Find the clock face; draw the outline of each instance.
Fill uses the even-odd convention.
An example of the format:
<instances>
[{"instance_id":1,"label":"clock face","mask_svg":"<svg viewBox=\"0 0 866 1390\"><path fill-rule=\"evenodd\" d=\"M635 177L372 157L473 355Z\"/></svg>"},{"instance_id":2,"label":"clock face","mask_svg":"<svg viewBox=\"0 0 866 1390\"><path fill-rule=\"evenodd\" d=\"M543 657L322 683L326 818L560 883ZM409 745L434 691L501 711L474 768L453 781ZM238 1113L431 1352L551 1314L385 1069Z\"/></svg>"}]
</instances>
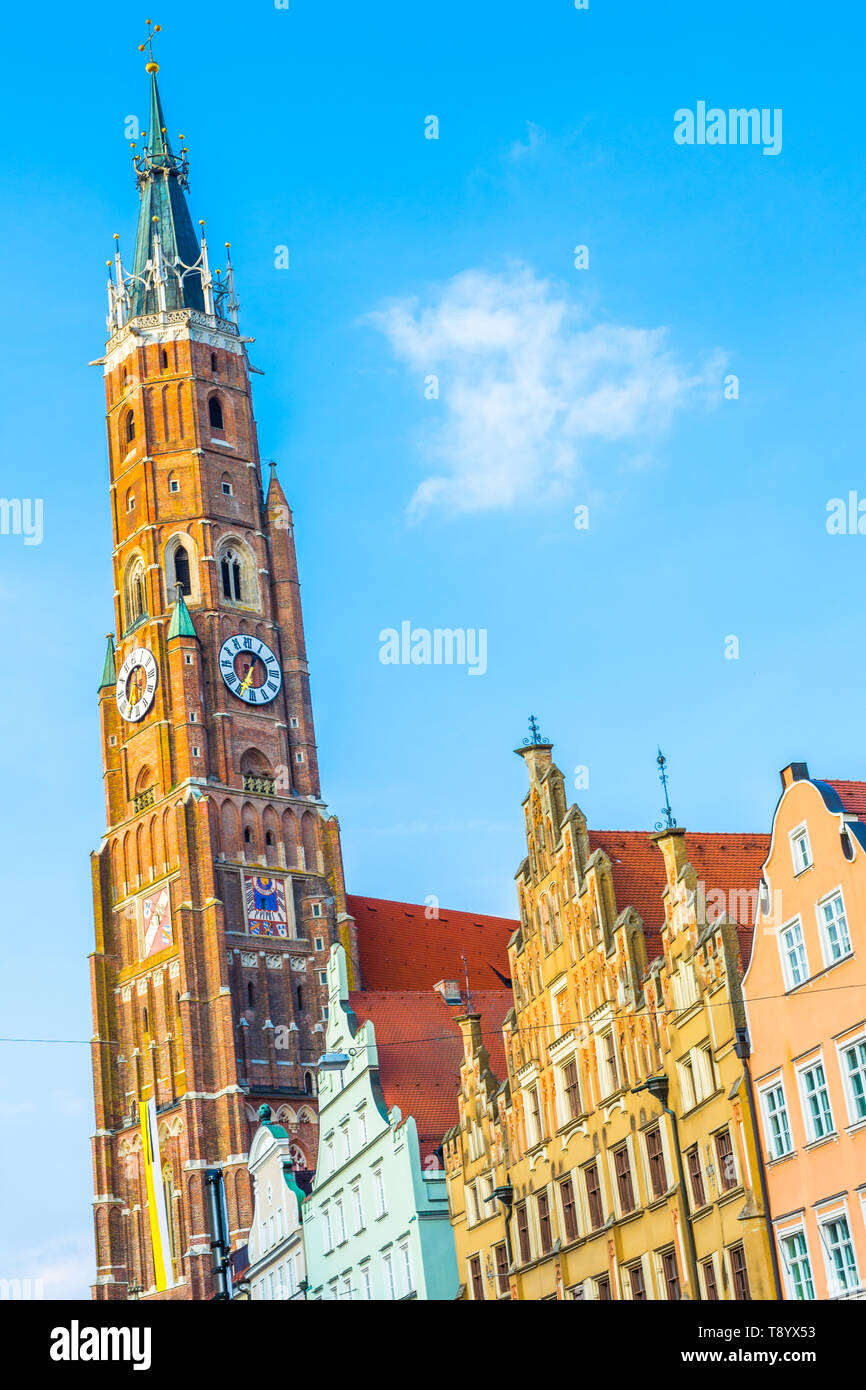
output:
<instances>
[{"instance_id":1,"label":"clock face","mask_svg":"<svg viewBox=\"0 0 866 1390\"><path fill-rule=\"evenodd\" d=\"M250 705L261 705L271 702L279 692L282 682L282 672L276 656L268 646L257 638L240 634L229 638L220 646L219 665L222 678L230 691Z\"/></svg>"},{"instance_id":2,"label":"clock face","mask_svg":"<svg viewBox=\"0 0 866 1390\"><path fill-rule=\"evenodd\" d=\"M132 650L120 668L116 686L116 703L123 718L130 722L137 722L143 718L153 702L157 683L158 671L156 660L148 648L139 647Z\"/></svg>"}]
</instances>

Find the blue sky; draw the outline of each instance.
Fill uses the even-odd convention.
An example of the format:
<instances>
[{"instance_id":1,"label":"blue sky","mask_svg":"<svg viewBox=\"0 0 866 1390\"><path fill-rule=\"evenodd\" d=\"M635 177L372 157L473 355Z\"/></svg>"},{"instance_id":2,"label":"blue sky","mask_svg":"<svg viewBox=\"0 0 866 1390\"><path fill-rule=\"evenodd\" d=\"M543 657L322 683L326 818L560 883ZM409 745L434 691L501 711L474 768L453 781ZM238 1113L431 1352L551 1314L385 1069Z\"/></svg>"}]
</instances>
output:
<instances>
[{"instance_id":1,"label":"blue sky","mask_svg":"<svg viewBox=\"0 0 866 1390\"><path fill-rule=\"evenodd\" d=\"M826 23L812 4L737 1L699 13L693 3L461 3L231 5L218 1L155 11L166 120L190 145L192 217L206 217L211 247L230 240L251 354L262 455L275 458L295 516L324 794L340 818L350 891L512 914L525 772L513 752L535 712L563 770L590 769L579 802L596 828L652 828L662 802L653 758L659 741L668 757L674 815L693 830L768 829L783 764L805 758L816 775L866 777L860 702L866 659L860 633L866 537L826 534L827 501L866 489L863 461L864 176L858 91L865 20L851 4ZM89 1038L90 853L104 825L95 687L113 611L102 377L105 267L115 230L131 258L137 201L123 125L131 114L146 124L147 82L137 48L145 27L101 6L73 15L51 2L7 17L0 134L8 194L0 211L5 320L0 451L3 497L44 499L43 543L0 534L0 599L7 674L0 688L3 948L0 1033L8 1038ZM84 1296L91 1272L88 1047L2 1043L0 1074L0 1277L44 1277L48 1296ZM381 665L378 633L406 619L416 627L486 628L489 669ZM675 145L674 111L697 104L783 110L783 149ZM726 374L739 376L739 400L723 399ZM574 269L575 245L589 247L589 269ZM573 527L579 504L590 506L588 531ZM427 375L439 375L439 399L424 398ZM424 139L426 116L438 116L439 139ZM724 659L728 636L739 638L739 660ZM290 269L276 269L277 247L289 247Z\"/></svg>"}]
</instances>

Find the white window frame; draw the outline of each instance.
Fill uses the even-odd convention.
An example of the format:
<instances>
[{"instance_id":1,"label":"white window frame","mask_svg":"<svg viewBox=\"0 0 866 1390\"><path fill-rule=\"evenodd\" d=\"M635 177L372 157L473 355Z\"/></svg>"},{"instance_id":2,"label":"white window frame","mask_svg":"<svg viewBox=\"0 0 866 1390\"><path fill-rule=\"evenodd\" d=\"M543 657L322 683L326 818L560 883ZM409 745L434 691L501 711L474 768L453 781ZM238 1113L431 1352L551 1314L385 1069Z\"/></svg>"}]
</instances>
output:
<instances>
[{"instance_id":1,"label":"white window frame","mask_svg":"<svg viewBox=\"0 0 866 1390\"><path fill-rule=\"evenodd\" d=\"M853 1292L861 1287L861 1279L849 1214L846 1205L836 1210L818 1215L817 1219L827 1279L828 1290L831 1297L837 1297L843 1294ZM843 1287L839 1286L828 1240L826 1228L832 1223L844 1221L848 1237L847 1243L852 1252L855 1281L852 1285L847 1284Z\"/></svg>"},{"instance_id":2,"label":"white window frame","mask_svg":"<svg viewBox=\"0 0 866 1390\"><path fill-rule=\"evenodd\" d=\"M356 1111L361 1139L361 1147L365 1147L368 1142L368 1138L367 1115L366 1104L361 1104Z\"/></svg>"},{"instance_id":3,"label":"white window frame","mask_svg":"<svg viewBox=\"0 0 866 1390\"><path fill-rule=\"evenodd\" d=\"M798 988L810 978L810 970L801 917L795 916L779 927L777 935L778 947L784 982L786 992ZM799 948L802 954L803 968L804 972L800 980L795 981L789 960L788 949L784 939L785 934L795 928L799 930Z\"/></svg>"},{"instance_id":4,"label":"white window frame","mask_svg":"<svg viewBox=\"0 0 866 1390\"><path fill-rule=\"evenodd\" d=\"M401 1276L404 1287L403 1292L407 1295L414 1292L414 1281L409 1238L407 1237L398 1245L398 1250L401 1257Z\"/></svg>"},{"instance_id":5,"label":"white window frame","mask_svg":"<svg viewBox=\"0 0 866 1390\"><path fill-rule=\"evenodd\" d=\"M365 1226L361 1186L360 1181L354 1184L351 1189L354 1232L356 1234L363 1230Z\"/></svg>"},{"instance_id":6,"label":"white window frame","mask_svg":"<svg viewBox=\"0 0 866 1390\"><path fill-rule=\"evenodd\" d=\"M837 1132L835 1119L833 1115L826 1069L822 1051L796 1066L796 1071L802 1111L808 1144L825 1140ZM806 1084L806 1075L817 1066L821 1067L823 1078L823 1090L826 1095L831 1127L821 1134L814 1133L814 1124L809 1105Z\"/></svg>"},{"instance_id":7,"label":"white window frame","mask_svg":"<svg viewBox=\"0 0 866 1390\"><path fill-rule=\"evenodd\" d=\"M793 869L795 877L807 871L813 864L811 845L806 822L802 822L789 832L789 841L791 849ZM804 856L798 856L797 846L804 843L806 852Z\"/></svg>"},{"instance_id":8,"label":"white window frame","mask_svg":"<svg viewBox=\"0 0 866 1390\"><path fill-rule=\"evenodd\" d=\"M385 1189L383 1169L381 1164L373 1169L372 1174L374 1187L376 1218L378 1219L387 1214L387 1199Z\"/></svg>"},{"instance_id":9,"label":"white window frame","mask_svg":"<svg viewBox=\"0 0 866 1390\"><path fill-rule=\"evenodd\" d=\"M368 1259L360 1264L359 1271L361 1282L361 1297L363 1301L372 1301L371 1261Z\"/></svg>"},{"instance_id":10,"label":"white window frame","mask_svg":"<svg viewBox=\"0 0 866 1390\"><path fill-rule=\"evenodd\" d=\"M853 1126L866 1122L866 1109L862 1115L857 1114L855 1094L851 1081L851 1075L846 1063L845 1054L850 1050L858 1048L866 1048L866 1030L840 1041L836 1042L839 1069L842 1079L849 1125ZM862 1067L864 1079L864 1104L866 1104L866 1056Z\"/></svg>"},{"instance_id":11,"label":"white window frame","mask_svg":"<svg viewBox=\"0 0 866 1390\"><path fill-rule=\"evenodd\" d=\"M334 1202L334 1209L337 1225L337 1245L344 1244L347 1238L344 1207L342 1196L336 1198Z\"/></svg>"},{"instance_id":12,"label":"white window frame","mask_svg":"<svg viewBox=\"0 0 866 1390\"><path fill-rule=\"evenodd\" d=\"M397 1295L393 1264L393 1251L390 1250L383 1253L382 1258L384 1274L383 1283L385 1291L384 1296L386 1300L395 1300Z\"/></svg>"},{"instance_id":13,"label":"white window frame","mask_svg":"<svg viewBox=\"0 0 866 1390\"><path fill-rule=\"evenodd\" d=\"M824 966L829 968L849 958L853 953L853 949L844 894L841 885L829 892L816 902L816 916ZM838 926L838 918L831 924L827 923L824 914L824 908L838 899L841 903L841 918L844 925L846 945L838 955L834 955L829 933L829 925Z\"/></svg>"},{"instance_id":14,"label":"white window frame","mask_svg":"<svg viewBox=\"0 0 866 1390\"><path fill-rule=\"evenodd\" d=\"M768 1159L772 1161L793 1154L795 1150L791 1126L789 1109L782 1076L781 1074L768 1082L760 1084L759 1091ZM772 1114L780 1114L784 1115L789 1147L777 1153L775 1139L772 1127ZM781 1111L771 1112L768 1105L770 1095L781 1091Z\"/></svg>"},{"instance_id":15,"label":"white window frame","mask_svg":"<svg viewBox=\"0 0 866 1390\"><path fill-rule=\"evenodd\" d=\"M330 1205L327 1203L321 1207L321 1214L323 1226L323 1249L325 1253L330 1253L335 1247L333 1239L333 1234L331 1218Z\"/></svg>"},{"instance_id":16,"label":"white window frame","mask_svg":"<svg viewBox=\"0 0 866 1390\"><path fill-rule=\"evenodd\" d=\"M695 1083L695 1072L694 1061L690 1051L682 1059L677 1062L677 1066L682 1112L688 1112L698 1104L698 1095Z\"/></svg>"},{"instance_id":17,"label":"white window frame","mask_svg":"<svg viewBox=\"0 0 866 1390\"><path fill-rule=\"evenodd\" d=\"M776 1232L779 1252L787 1298L792 1301L814 1301L817 1296L815 1286L814 1268L806 1230L804 1223ZM797 1294L795 1281L792 1274L790 1258L785 1249L784 1241L796 1239L799 1235L802 1239L805 1250L805 1257L808 1268L808 1276L812 1291L812 1299L800 1299ZM797 1258L802 1260L802 1255Z\"/></svg>"}]
</instances>

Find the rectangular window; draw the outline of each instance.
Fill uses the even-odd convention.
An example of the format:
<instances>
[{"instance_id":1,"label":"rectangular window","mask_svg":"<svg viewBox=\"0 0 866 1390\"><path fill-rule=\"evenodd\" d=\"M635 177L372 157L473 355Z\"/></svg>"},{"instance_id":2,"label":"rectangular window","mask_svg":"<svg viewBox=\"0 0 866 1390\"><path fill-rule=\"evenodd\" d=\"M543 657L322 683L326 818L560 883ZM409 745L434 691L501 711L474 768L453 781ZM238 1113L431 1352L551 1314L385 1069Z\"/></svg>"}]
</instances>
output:
<instances>
[{"instance_id":1,"label":"rectangular window","mask_svg":"<svg viewBox=\"0 0 866 1390\"><path fill-rule=\"evenodd\" d=\"M340 1299L351 1301L352 1295L351 1276L344 1276L342 1282L341 1290Z\"/></svg>"},{"instance_id":2,"label":"rectangular window","mask_svg":"<svg viewBox=\"0 0 866 1390\"><path fill-rule=\"evenodd\" d=\"M730 1133L728 1128L715 1133L714 1141L718 1167L719 1186L721 1191L727 1191L737 1186L738 1178Z\"/></svg>"},{"instance_id":3,"label":"rectangular window","mask_svg":"<svg viewBox=\"0 0 866 1390\"><path fill-rule=\"evenodd\" d=\"M627 1146L623 1146L614 1151L614 1166L621 1212L626 1213L634 1210L635 1204L628 1150Z\"/></svg>"},{"instance_id":4,"label":"rectangular window","mask_svg":"<svg viewBox=\"0 0 866 1390\"><path fill-rule=\"evenodd\" d=\"M549 1253L552 1243L551 1222L548 1192L540 1192L537 1198L537 1211L539 1227L540 1250L543 1255Z\"/></svg>"},{"instance_id":5,"label":"rectangular window","mask_svg":"<svg viewBox=\"0 0 866 1390\"><path fill-rule=\"evenodd\" d=\"M820 1224L826 1255L831 1294L836 1295L859 1287L859 1279L856 1261L847 1216L842 1215Z\"/></svg>"},{"instance_id":6,"label":"rectangular window","mask_svg":"<svg viewBox=\"0 0 866 1390\"><path fill-rule=\"evenodd\" d=\"M844 904L841 892L837 892L819 904L818 913L824 947L825 964L830 965L850 954L852 949Z\"/></svg>"},{"instance_id":7,"label":"rectangular window","mask_svg":"<svg viewBox=\"0 0 866 1390\"><path fill-rule=\"evenodd\" d=\"M387 1252L383 1257L385 1298L391 1300L395 1299L396 1295L392 1255Z\"/></svg>"},{"instance_id":8,"label":"rectangular window","mask_svg":"<svg viewBox=\"0 0 866 1390\"><path fill-rule=\"evenodd\" d=\"M678 1066L683 1110L691 1109L696 1103L695 1081L691 1057L686 1057Z\"/></svg>"},{"instance_id":9,"label":"rectangular window","mask_svg":"<svg viewBox=\"0 0 866 1390\"><path fill-rule=\"evenodd\" d=\"M645 1141L649 1170L651 1190L654 1198L660 1197L667 1191L667 1180L662 1142L659 1128L656 1126L646 1132Z\"/></svg>"},{"instance_id":10,"label":"rectangular window","mask_svg":"<svg viewBox=\"0 0 866 1390\"><path fill-rule=\"evenodd\" d=\"M790 1290L795 1300L810 1301L816 1298L807 1242L803 1231L797 1231L780 1239L780 1244L788 1277Z\"/></svg>"},{"instance_id":11,"label":"rectangular window","mask_svg":"<svg viewBox=\"0 0 866 1390\"><path fill-rule=\"evenodd\" d=\"M604 1217L600 1185L596 1162L587 1165L583 1170L585 1187L591 1228L596 1230L604 1224Z\"/></svg>"},{"instance_id":12,"label":"rectangular window","mask_svg":"<svg viewBox=\"0 0 866 1390\"><path fill-rule=\"evenodd\" d=\"M368 1142L366 1106L358 1110L358 1123L360 1138L360 1144L363 1148Z\"/></svg>"},{"instance_id":13,"label":"rectangular window","mask_svg":"<svg viewBox=\"0 0 866 1390\"><path fill-rule=\"evenodd\" d=\"M369 1261L360 1266L361 1298L366 1301L372 1301L371 1272Z\"/></svg>"},{"instance_id":14,"label":"rectangular window","mask_svg":"<svg viewBox=\"0 0 866 1390\"><path fill-rule=\"evenodd\" d=\"M476 1254L469 1258L468 1262L473 1301L484 1301L484 1284L481 1265L480 1255Z\"/></svg>"},{"instance_id":15,"label":"rectangular window","mask_svg":"<svg viewBox=\"0 0 866 1390\"><path fill-rule=\"evenodd\" d=\"M612 1028L602 1035L602 1041L603 1053L607 1078L607 1094L619 1089L620 1084L616 1052L616 1044Z\"/></svg>"},{"instance_id":16,"label":"rectangular window","mask_svg":"<svg viewBox=\"0 0 866 1390\"><path fill-rule=\"evenodd\" d=\"M401 1275L403 1283L403 1291L405 1295L412 1293L414 1288L411 1261L408 1241L401 1243L399 1248Z\"/></svg>"},{"instance_id":17,"label":"rectangular window","mask_svg":"<svg viewBox=\"0 0 866 1390\"><path fill-rule=\"evenodd\" d=\"M805 827L802 827L792 833L790 837L795 875L799 874L811 866L812 862L811 850L807 831Z\"/></svg>"},{"instance_id":18,"label":"rectangular window","mask_svg":"<svg viewBox=\"0 0 866 1390\"><path fill-rule=\"evenodd\" d=\"M750 1291L744 1246L739 1243L730 1248L728 1253L734 1294L734 1298L739 1301L750 1300L751 1296Z\"/></svg>"},{"instance_id":19,"label":"rectangular window","mask_svg":"<svg viewBox=\"0 0 866 1390\"><path fill-rule=\"evenodd\" d=\"M538 1143L542 1134L540 1100L537 1086L532 1086L526 1092L528 1105L527 1124L527 1140L530 1147Z\"/></svg>"},{"instance_id":20,"label":"rectangular window","mask_svg":"<svg viewBox=\"0 0 866 1390\"><path fill-rule=\"evenodd\" d=\"M718 1290L713 1259L708 1259L701 1266L703 1277L705 1299L708 1301L718 1301Z\"/></svg>"},{"instance_id":21,"label":"rectangular window","mask_svg":"<svg viewBox=\"0 0 866 1390\"><path fill-rule=\"evenodd\" d=\"M324 1241L324 1248L327 1253L334 1249L330 1208L326 1206L322 1210L322 1214Z\"/></svg>"},{"instance_id":22,"label":"rectangular window","mask_svg":"<svg viewBox=\"0 0 866 1390\"><path fill-rule=\"evenodd\" d=\"M506 1244L502 1243L494 1247L495 1264L498 1294L503 1295L509 1293L508 1257Z\"/></svg>"},{"instance_id":23,"label":"rectangular window","mask_svg":"<svg viewBox=\"0 0 866 1390\"><path fill-rule=\"evenodd\" d=\"M768 1154L771 1159L781 1157L794 1151L782 1082L778 1082L760 1093L764 1109L768 1149Z\"/></svg>"},{"instance_id":24,"label":"rectangular window","mask_svg":"<svg viewBox=\"0 0 866 1390\"><path fill-rule=\"evenodd\" d=\"M803 1070L800 1074L808 1132L812 1141L823 1138L833 1133L834 1127L823 1064L818 1061Z\"/></svg>"},{"instance_id":25,"label":"rectangular window","mask_svg":"<svg viewBox=\"0 0 866 1390\"><path fill-rule=\"evenodd\" d=\"M314 940L314 947L317 952L321 952L324 948L324 939L321 937L316 937Z\"/></svg>"},{"instance_id":26,"label":"rectangular window","mask_svg":"<svg viewBox=\"0 0 866 1390\"><path fill-rule=\"evenodd\" d=\"M563 1221L563 1227L566 1243L577 1239L578 1231L573 1183L570 1176L559 1183Z\"/></svg>"},{"instance_id":27,"label":"rectangular window","mask_svg":"<svg viewBox=\"0 0 866 1390\"><path fill-rule=\"evenodd\" d=\"M611 1301L611 1288L609 1276L601 1276L596 1281L597 1297L599 1301Z\"/></svg>"},{"instance_id":28,"label":"rectangular window","mask_svg":"<svg viewBox=\"0 0 866 1390\"><path fill-rule=\"evenodd\" d=\"M343 1160L346 1161L350 1159L351 1155L351 1149L349 1127L346 1126L341 1129L342 1150Z\"/></svg>"},{"instance_id":29,"label":"rectangular window","mask_svg":"<svg viewBox=\"0 0 866 1390\"><path fill-rule=\"evenodd\" d=\"M866 1119L866 1040L859 1040L852 1045L844 1048L842 1054L845 1075L848 1085L850 1118L852 1123Z\"/></svg>"},{"instance_id":30,"label":"rectangular window","mask_svg":"<svg viewBox=\"0 0 866 1390\"><path fill-rule=\"evenodd\" d=\"M373 1174L376 1212L377 1218L382 1217L386 1211L386 1201L383 1174L381 1169L376 1169Z\"/></svg>"},{"instance_id":31,"label":"rectangular window","mask_svg":"<svg viewBox=\"0 0 866 1390\"><path fill-rule=\"evenodd\" d=\"M355 1234L364 1228L364 1219L360 1185L356 1185L352 1189L353 1214L354 1218L354 1228Z\"/></svg>"},{"instance_id":32,"label":"rectangular window","mask_svg":"<svg viewBox=\"0 0 866 1390\"><path fill-rule=\"evenodd\" d=\"M562 1069L562 1073L567 1119L576 1118L581 1112L581 1103L577 1063L573 1057Z\"/></svg>"},{"instance_id":33,"label":"rectangular window","mask_svg":"<svg viewBox=\"0 0 866 1390\"><path fill-rule=\"evenodd\" d=\"M706 1205L706 1198L698 1146L696 1144L686 1152L686 1157L694 1208L698 1209Z\"/></svg>"},{"instance_id":34,"label":"rectangular window","mask_svg":"<svg viewBox=\"0 0 866 1390\"><path fill-rule=\"evenodd\" d=\"M661 1260L662 1276L666 1299L677 1302L680 1298L680 1285L676 1257L674 1250L669 1250L662 1253Z\"/></svg>"},{"instance_id":35,"label":"rectangular window","mask_svg":"<svg viewBox=\"0 0 866 1390\"><path fill-rule=\"evenodd\" d=\"M808 964L800 919L796 919L781 929L779 936L784 978L787 989L793 989L808 978Z\"/></svg>"},{"instance_id":36,"label":"rectangular window","mask_svg":"<svg viewBox=\"0 0 866 1390\"><path fill-rule=\"evenodd\" d=\"M642 1264L638 1263L628 1268L628 1274L631 1299L634 1301L647 1301L647 1295Z\"/></svg>"},{"instance_id":37,"label":"rectangular window","mask_svg":"<svg viewBox=\"0 0 866 1390\"><path fill-rule=\"evenodd\" d=\"M333 1139L329 1138L326 1142L326 1150L328 1166L328 1171L329 1175L334 1173L336 1169L336 1154Z\"/></svg>"},{"instance_id":38,"label":"rectangular window","mask_svg":"<svg viewBox=\"0 0 866 1390\"><path fill-rule=\"evenodd\" d=\"M336 1224L337 1243L340 1244L346 1240L346 1231L343 1204L342 1199L337 1199L334 1204Z\"/></svg>"},{"instance_id":39,"label":"rectangular window","mask_svg":"<svg viewBox=\"0 0 866 1390\"><path fill-rule=\"evenodd\" d=\"M520 1263L525 1264L531 1260L531 1253L526 1202L521 1202L515 1209L515 1215Z\"/></svg>"}]
</instances>

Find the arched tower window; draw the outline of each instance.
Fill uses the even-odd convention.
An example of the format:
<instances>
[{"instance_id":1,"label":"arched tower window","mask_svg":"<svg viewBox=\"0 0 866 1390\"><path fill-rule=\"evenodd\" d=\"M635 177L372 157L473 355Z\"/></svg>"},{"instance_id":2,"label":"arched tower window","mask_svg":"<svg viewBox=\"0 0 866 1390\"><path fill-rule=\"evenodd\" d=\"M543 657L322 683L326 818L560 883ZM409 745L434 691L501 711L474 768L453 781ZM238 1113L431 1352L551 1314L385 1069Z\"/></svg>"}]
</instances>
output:
<instances>
[{"instance_id":1,"label":"arched tower window","mask_svg":"<svg viewBox=\"0 0 866 1390\"><path fill-rule=\"evenodd\" d=\"M216 353L212 352L210 358L212 375L218 374L218 359Z\"/></svg>"},{"instance_id":2,"label":"arched tower window","mask_svg":"<svg viewBox=\"0 0 866 1390\"><path fill-rule=\"evenodd\" d=\"M161 369L166 370L169 364L167 351L163 348L161 351Z\"/></svg>"},{"instance_id":3,"label":"arched tower window","mask_svg":"<svg viewBox=\"0 0 866 1390\"><path fill-rule=\"evenodd\" d=\"M297 1010L302 1013L304 1009L303 994L303 989L299 984L296 988Z\"/></svg>"},{"instance_id":4,"label":"arched tower window","mask_svg":"<svg viewBox=\"0 0 866 1390\"><path fill-rule=\"evenodd\" d=\"M127 576L126 595L127 629L147 614L145 579L145 566L143 558L138 557L131 566Z\"/></svg>"},{"instance_id":5,"label":"arched tower window","mask_svg":"<svg viewBox=\"0 0 866 1390\"><path fill-rule=\"evenodd\" d=\"M220 568L223 597L233 601L239 602L243 601L242 568L240 557L234 549L228 548L222 553Z\"/></svg>"},{"instance_id":6,"label":"arched tower window","mask_svg":"<svg viewBox=\"0 0 866 1390\"><path fill-rule=\"evenodd\" d=\"M224 421L223 412L220 400L217 396L210 396L208 404L209 421L211 428L220 431L224 431Z\"/></svg>"},{"instance_id":7,"label":"arched tower window","mask_svg":"<svg viewBox=\"0 0 866 1390\"><path fill-rule=\"evenodd\" d=\"M135 417L133 411L129 410L126 415L125 428L126 440L131 443L135 438Z\"/></svg>"},{"instance_id":8,"label":"arched tower window","mask_svg":"<svg viewBox=\"0 0 866 1390\"><path fill-rule=\"evenodd\" d=\"M173 590L178 584L182 585L184 594L189 595L191 591L189 554L183 545L179 544L174 551L173 560Z\"/></svg>"},{"instance_id":9,"label":"arched tower window","mask_svg":"<svg viewBox=\"0 0 866 1390\"><path fill-rule=\"evenodd\" d=\"M248 982L247 990L248 1000L248 1005L249 1009L254 1010L255 1006L255 992L253 982Z\"/></svg>"}]
</instances>

